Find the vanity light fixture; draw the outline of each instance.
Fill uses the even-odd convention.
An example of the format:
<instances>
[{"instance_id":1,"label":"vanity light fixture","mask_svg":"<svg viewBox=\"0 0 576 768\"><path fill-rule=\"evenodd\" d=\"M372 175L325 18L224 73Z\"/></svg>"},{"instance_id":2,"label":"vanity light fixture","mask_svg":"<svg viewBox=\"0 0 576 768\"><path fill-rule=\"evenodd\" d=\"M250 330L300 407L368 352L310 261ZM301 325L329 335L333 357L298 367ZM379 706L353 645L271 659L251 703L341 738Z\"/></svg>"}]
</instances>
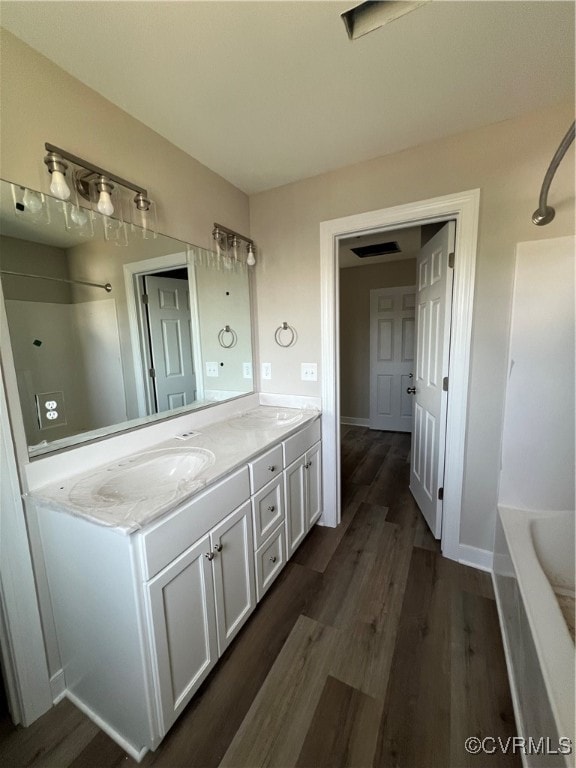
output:
<instances>
[{"instance_id":1,"label":"vanity light fixture","mask_svg":"<svg viewBox=\"0 0 576 768\"><path fill-rule=\"evenodd\" d=\"M234 262L242 264L242 260L239 257L239 248L242 242L246 244L246 258L245 263L249 266L253 266L256 264L255 255L255 246L252 240L228 228L214 222L212 234L216 244L216 250L219 257L222 254L227 255L231 250Z\"/></svg>"},{"instance_id":2,"label":"vanity light fixture","mask_svg":"<svg viewBox=\"0 0 576 768\"><path fill-rule=\"evenodd\" d=\"M94 206L95 210L107 217L112 217L116 210L116 218L122 221L122 202L125 189L135 193L129 219L134 230L138 229L144 238L156 237L155 204L149 199L147 190L135 184L49 143L45 143L46 154L44 161L51 176L50 192L61 201L70 201L72 192L65 178L70 165L70 179L76 193Z\"/></svg>"}]
</instances>

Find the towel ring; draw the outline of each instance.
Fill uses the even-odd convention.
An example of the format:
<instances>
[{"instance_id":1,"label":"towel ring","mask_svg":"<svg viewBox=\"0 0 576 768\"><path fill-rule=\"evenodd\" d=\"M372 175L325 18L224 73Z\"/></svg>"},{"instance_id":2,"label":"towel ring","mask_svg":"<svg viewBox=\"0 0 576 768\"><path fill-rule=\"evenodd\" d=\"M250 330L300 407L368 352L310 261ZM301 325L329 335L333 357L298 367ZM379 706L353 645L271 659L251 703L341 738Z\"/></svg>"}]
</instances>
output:
<instances>
[{"instance_id":1,"label":"towel ring","mask_svg":"<svg viewBox=\"0 0 576 768\"><path fill-rule=\"evenodd\" d=\"M237 342L237 335L235 331L228 325L226 325L225 328L221 329L218 334L218 339L220 346L224 348L229 349L235 346ZM225 343L225 338L226 334L230 334L229 343Z\"/></svg>"},{"instance_id":2,"label":"towel ring","mask_svg":"<svg viewBox=\"0 0 576 768\"><path fill-rule=\"evenodd\" d=\"M275 340L278 345L285 348L293 346L297 340L297 333L294 327L290 326L287 322L283 322L282 325L277 328L274 335ZM287 330L290 335L284 342L282 339L282 332Z\"/></svg>"}]
</instances>

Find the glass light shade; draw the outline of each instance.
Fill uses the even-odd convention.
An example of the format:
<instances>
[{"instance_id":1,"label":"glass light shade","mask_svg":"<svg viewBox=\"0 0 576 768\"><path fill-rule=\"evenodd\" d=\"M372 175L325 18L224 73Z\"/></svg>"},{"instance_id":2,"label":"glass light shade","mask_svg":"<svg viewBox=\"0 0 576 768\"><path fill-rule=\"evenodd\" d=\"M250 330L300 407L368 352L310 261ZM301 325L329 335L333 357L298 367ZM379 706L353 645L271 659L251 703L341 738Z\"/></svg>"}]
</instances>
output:
<instances>
[{"instance_id":1,"label":"glass light shade","mask_svg":"<svg viewBox=\"0 0 576 768\"><path fill-rule=\"evenodd\" d=\"M51 174L50 192L56 197L61 200L69 200L71 192L64 175L61 171L53 170Z\"/></svg>"},{"instance_id":2,"label":"glass light shade","mask_svg":"<svg viewBox=\"0 0 576 768\"><path fill-rule=\"evenodd\" d=\"M249 247L246 263L249 266L254 266L256 263L256 261L254 253L254 249L252 246L251 250Z\"/></svg>"},{"instance_id":3,"label":"glass light shade","mask_svg":"<svg viewBox=\"0 0 576 768\"><path fill-rule=\"evenodd\" d=\"M131 220L131 228L134 233L144 239L156 239L158 234L157 231L157 222L156 205L154 201L147 199L147 210L138 207L135 198L129 201Z\"/></svg>"},{"instance_id":4,"label":"glass light shade","mask_svg":"<svg viewBox=\"0 0 576 768\"><path fill-rule=\"evenodd\" d=\"M47 198L43 193L13 184L11 186L13 205L13 209L14 215L38 224L50 224L50 211Z\"/></svg>"}]
</instances>

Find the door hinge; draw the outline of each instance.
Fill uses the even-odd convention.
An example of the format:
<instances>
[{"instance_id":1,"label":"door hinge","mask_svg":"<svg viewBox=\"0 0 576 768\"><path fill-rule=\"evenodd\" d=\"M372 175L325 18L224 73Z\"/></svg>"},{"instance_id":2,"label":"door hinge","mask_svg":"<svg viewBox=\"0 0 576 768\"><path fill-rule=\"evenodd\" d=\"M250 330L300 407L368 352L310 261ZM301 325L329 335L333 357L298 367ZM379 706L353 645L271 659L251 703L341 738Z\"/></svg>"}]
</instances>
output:
<instances>
[{"instance_id":1,"label":"door hinge","mask_svg":"<svg viewBox=\"0 0 576 768\"><path fill-rule=\"evenodd\" d=\"M455 265L455 252L450 252L448 256L448 266L453 269Z\"/></svg>"},{"instance_id":2,"label":"door hinge","mask_svg":"<svg viewBox=\"0 0 576 768\"><path fill-rule=\"evenodd\" d=\"M444 495L444 491L443 487L440 487L438 490L438 500L443 500Z\"/></svg>"},{"instance_id":3,"label":"door hinge","mask_svg":"<svg viewBox=\"0 0 576 768\"><path fill-rule=\"evenodd\" d=\"M149 304L149 296L146 294L142 294L142 303L146 305Z\"/></svg>"},{"instance_id":4,"label":"door hinge","mask_svg":"<svg viewBox=\"0 0 576 768\"><path fill-rule=\"evenodd\" d=\"M443 391L448 392L448 385L449 381L447 376L443 378Z\"/></svg>"},{"instance_id":5,"label":"door hinge","mask_svg":"<svg viewBox=\"0 0 576 768\"><path fill-rule=\"evenodd\" d=\"M151 378L155 378L156 377L156 373L154 368L150 368L149 370L149 374Z\"/></svg>"}]
</instances>

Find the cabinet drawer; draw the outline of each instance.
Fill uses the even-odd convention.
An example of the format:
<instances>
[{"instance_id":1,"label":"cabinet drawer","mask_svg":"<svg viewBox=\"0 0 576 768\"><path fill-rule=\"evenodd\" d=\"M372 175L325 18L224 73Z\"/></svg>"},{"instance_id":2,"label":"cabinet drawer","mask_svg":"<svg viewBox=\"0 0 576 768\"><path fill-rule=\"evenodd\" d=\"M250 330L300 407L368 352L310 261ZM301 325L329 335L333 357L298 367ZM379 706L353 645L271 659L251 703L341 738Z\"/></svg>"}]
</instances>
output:
<instances>
[{"instance_id":1,"label":"cabinet drawer","mask_svg":"<svg viewBox=\"0 0 576 768\"><path fill-rule=\"evenodd\" d=\"M144 571L145 579L149 579L159 572L247 499L250 495L248 471L245 467L191 500L166 518L161 520L153 527L145 531L142 536Z\"/></svg>"},{"instance_id":2,"label":"cabinet drawer","mask_svg":"<svg viewBox=\"0 0 576 768\"><path fill-rule=\"evenodd\" d=\"M293 462L314 444L320 440L321 432L320 419L316 419L313 423L309 425L288 439L283 443L284 451L284 465L287 466Z\"/></svg>"},{"instance_id":3,"label":"cabinet drawer","mask_svg":"<svg viewBox=\"0 0 576 768\"><path fill-rule=\"evenodd\" d=\"M279 444L257 459L249 464L250 476L252 487L252 494L258 491L272 479L276 476L280 474L283 468L282 455L282 446Z\"/></svg>"},{"instance_id":4,"label":"cabinet drawer","mask_svg":"<svg viewBox=\"0 0 576 768\"><path fill-rule=\"evenodd\" d=\"M279 476L274 480L259 491L252 499L252 506L255 549L263 544L267 538L280 524L284 522L285 515L284 500L284 494L282 476Z\"/></svg>"},{"instance_id":5,"label":"cabinet drawer","mask_svg":"<svg viewBox=\"0 0 576 768\"><path fill-rule=\"evenodd\" d=\"M260 600L276 578L284 566L286 561L285 527L282 524L266 541L257 551L255 555L256 563L257 599Z\"/></svg>"}]
</instances>

